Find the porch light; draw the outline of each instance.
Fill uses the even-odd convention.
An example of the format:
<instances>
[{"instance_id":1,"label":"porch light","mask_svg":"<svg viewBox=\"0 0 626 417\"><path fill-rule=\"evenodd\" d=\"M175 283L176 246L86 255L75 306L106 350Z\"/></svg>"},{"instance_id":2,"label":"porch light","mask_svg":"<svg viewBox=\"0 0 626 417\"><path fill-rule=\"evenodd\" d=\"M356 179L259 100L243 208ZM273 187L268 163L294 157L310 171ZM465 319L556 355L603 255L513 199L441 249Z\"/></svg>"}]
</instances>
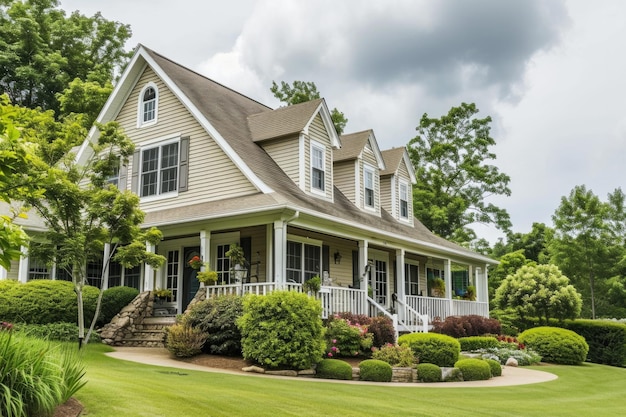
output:
<instances>
[{"instance_id":1,"label":"porch light","mask_svg":"<svg viewBox=\"0 0 626 417\"><path fill-rule=\"evenodd\" d=\"M336 264L340 264L342 257L341 253L337 250L334 254L334 263Z\"/></svg>"}]
</instances>

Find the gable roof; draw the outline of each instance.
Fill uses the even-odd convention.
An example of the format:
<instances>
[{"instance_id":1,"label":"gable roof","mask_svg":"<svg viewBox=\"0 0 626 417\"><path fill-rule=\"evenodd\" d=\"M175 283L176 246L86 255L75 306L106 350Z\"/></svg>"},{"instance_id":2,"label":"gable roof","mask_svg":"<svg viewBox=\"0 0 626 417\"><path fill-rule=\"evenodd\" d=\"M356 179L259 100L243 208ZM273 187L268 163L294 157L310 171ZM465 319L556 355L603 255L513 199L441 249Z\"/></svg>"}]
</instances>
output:
<instances>
[{"instance_id":1,"label":"gable roof","mask_svg":"<svg viewBox=\"0 0 626 417\"><path fill-rule=\"evenodd\" d=\"M417 219L414 226L402 225L382 209L381 217L366 213L359 209L335 187L333 201L312 197L300 189L256 141L270 134L279 135L306 129L316 115L320 114L325 124L332 123L329 112L323 99L274 110L266 106L168 59L140 44L134 55L97 119L100 123L114 119L146 67L150 67L222 149L257 188L261 194L220 202L211 202L146 213L145 226L167 225L220 217L237 213L258 212L281 209L293 209L316 218L323 218L350 228L365 230L394 239L400 238L428 248L493 263L490 259L432 234ZM370 142L383 170L384 163L372 130L362 132ZM86 157L87 141L96 139L99 132L93 127L76 157ZM334 145L339 146L341 142L334 128L327 130ZM289 127L282 127L281 122L291 120ZM277 128L276 133L269 133L270 126Z\"/></svg>"},{"instance_id":2,"label":"gable roof","mask_svg":"<svg viewBox=\"0 0 626 417\"><path fill-rule=\"evenodd\" d=\"M249 116L248 119L248 125L254 142L261 142L265 140L303 133L308 133L308 129L314 118L318 114L320 114L331 139L332 146L339 147L341 145L324 99L320 98L306 102L284 107L271 111L267 111Z\"/></svg>"},{"instance_id":3,"label":"gable roof","mask_svg":"<svg viewBox=\"0 0 626 417\"><path fill-rule=\"evenodd\" d=\"M394 148L382 151L382 156L385 162L386 168L380 172L381 176L396 174L402 161L404 162L410 177L411 183L415 184L417 182L414 168L409 156L406 147Z\"/></svg>"},{"instance_id":4,"label":"gable roof","mask_svg":"<svg viewBox=\"0 0 626 417\"><path fill-rule=\"evenodd\" d=\"M342 149L338 149L333 152L333 162L339 162L359 158L368 143L369 143L377 161L378 168L382 170L385 169L385 163L377 143L373 130L370 129L345 135L341 136Z\"/></svg>"}]
</instances>

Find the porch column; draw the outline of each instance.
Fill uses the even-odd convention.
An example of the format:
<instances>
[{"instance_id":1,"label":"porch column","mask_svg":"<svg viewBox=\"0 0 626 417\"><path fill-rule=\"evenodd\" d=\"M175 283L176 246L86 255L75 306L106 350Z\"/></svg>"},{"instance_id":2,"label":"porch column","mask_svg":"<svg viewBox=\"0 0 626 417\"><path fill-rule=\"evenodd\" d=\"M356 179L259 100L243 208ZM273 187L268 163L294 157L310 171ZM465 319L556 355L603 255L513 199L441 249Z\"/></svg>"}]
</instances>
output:
<instances>
[{"instance_id":1,"label":"porch column","mask_svg":"<svg viewBox=\"0 0 626 417\"><path fill-rule=\"evenodd\" d=\"M154 291L154 269L146 263L144 265L144 284L143 291ZM146 251L151 253L155 253L156 249L155 245L148 242L146 242Z\"/></svg>"},{"instance_id":2,"label":"porch column","mask_svg":"<svg viewBox=\"0 0 626 417\"><path fill-rule=\"evenodd\" d=\"M22 255L19 260L18 277L18 281L25 284L28 280L28 264L29 259L27 254L29 249L22 245L21 249Z\"/></svg>"},{"instance_id":3,"label":"porch column","mask_svg":"<svg viewBox=\"0 0 626 417\"><path fill-rule=\"evenodd\" d=\"M482 275L481 273L482 278L480 288L481 286L482 292L482 297L477 300L480 301L485 302L487 303L487 307L486 309L487 313L487 317L489 317L489 307L488 302L489 304L488 282L488 272L489 264L485 264L484 267Z\"/></svg>"},{"instance_id":4,"label":"porch column","mask_svg":"<svg viewBox=\"0 0 626 417\"><path fill-rule=\"evenodd\" d=\"M477 297L476 301L483 302L489 302L488 288L487 271L488 265L486 264L483 268L479 267L476 268L476 284Z\"/></svg>"},{"instance_id":5,"label":"porch column","mask_svg":"<svg viewBox=\"0 0 626 417\"><path fill-rule=\"evenodd\" d=\"M283 220L278 220L274 222L274 281L276 284L277 289L281 289L285 287L286 281L286 252L287 240L286 225Z\"/></svg>"},{"instance_id":6,"label":"porch column","mask_svg":"<svg viewBox=\"0 0 626 417\"><path fill-rule=\"evenodd\" d=\"M396 274L397 278L397 284L396 291L397 297L401 302L406 304L406 299L405 288L406 284L405 267L404 268L405 260L405 249L396 249L396 266L397 270ZM398 308L398 316L400 320L405 320L405 314L404 308ZM397 307L401 307L400 305Z\"/></svg>"},{"instance_id":7,"label":"porch column","mask_svg":"<svg viewBox=\"0 0 626 417\"><path fill-rule=\"evenodd\" d=\"M110 268L109 267L110 263L111 251L111 247L110 243L105 243L103 253L103 259L102 282L102 289L104 290L108 289L109 279L109 272ZM55 267L56 269L56 264Z\"/></svg>"},{"instance_id":8,"label":"porch column","mask_svg":"<svg viewBox=\"0 0 626 417\"><path fill-rule=\"evenodd\" d=\"M4 280L7 279L8 273L8 272L4 267L0 266L0 280Z\"/></svg>"},{"instance_id":9,"label":"porch column","mask_svg":"<svg viewBox=\"0 0 626 417\"><path fill-rule=\"evenodd\" d=\"M204 271L208 269L204 264L209 264L211 259L210 256L210 237L211 233L206 231L203 228L200 232L200 254L203 264L199 271ZM199 286L204 288L205 284L201 282Z\"/></svg>"},{"instance_id":10,"label":"porch column","mask_svg":"<svg viewBox=\"0 0 626 417\"><path fill-rule=\"evenodd\" d=\"M452 263L450 259L446 259L444 264L445 284L446 289L445 290L445 296L448 300L450 305L450 314L455 315L453 302L452 297L452 290L451 267L451 263Z\"/></svg>"},{"instance_id":11,"label":"porch column","mask_svg":"<svg viewBox=\"0 0 626 417\"><path fill-rule=\"evenodd\" d=\"M369 277L367 265L368 265L368 241L363 240L358 242L359 260L359 269L361 277L360 289L364 290L367 295L369 282L368 281Z\"/></svg>"},{"instance_id":12,"label":"porch column","mask_svg":"<svg viewBox=\"0 0 626 417\"><path fill-rule=\"evenodd\" d=\"M272 280L274 267L273 263L272 254L274 253L273 248L273 224L267 224L266 229L266 254L265 256L266 282L271 282Z\"/></svg>"}]
</instances>

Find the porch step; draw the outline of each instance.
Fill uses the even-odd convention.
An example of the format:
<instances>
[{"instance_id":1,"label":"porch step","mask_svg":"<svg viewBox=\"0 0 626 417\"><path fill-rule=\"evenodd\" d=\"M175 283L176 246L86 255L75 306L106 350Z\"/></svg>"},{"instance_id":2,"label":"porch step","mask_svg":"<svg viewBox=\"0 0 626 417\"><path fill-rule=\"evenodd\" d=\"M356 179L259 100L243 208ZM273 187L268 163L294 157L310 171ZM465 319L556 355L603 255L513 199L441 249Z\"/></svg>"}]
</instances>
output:
<instances>
[{"instance_id":1,"label":"porch step","mask_svg":"<svg viewBox=\"0 0 626 417\"><path fill-rule=\"evenodd\" d=\"M135 326L135 331L131 334L126 336L122 341L122 345L129 346L160 347L164 346L165 333L164 329L176 323L175 317L165 316L167 317L146 317L141 324Z\"/></svg>"}]
</instances>

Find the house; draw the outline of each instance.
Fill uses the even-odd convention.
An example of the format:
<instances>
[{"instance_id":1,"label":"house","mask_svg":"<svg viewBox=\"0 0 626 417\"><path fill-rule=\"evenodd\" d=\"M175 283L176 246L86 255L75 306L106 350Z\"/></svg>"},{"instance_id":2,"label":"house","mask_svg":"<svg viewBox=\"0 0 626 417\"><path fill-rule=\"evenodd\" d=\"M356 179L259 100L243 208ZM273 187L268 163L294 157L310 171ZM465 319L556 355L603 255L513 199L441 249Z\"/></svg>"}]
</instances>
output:
<instances>
[{"instance_id":1,"label":"house","mask_svg":"<svg viewBox=\"0 0 626 417\"><path fill-rule=\"evenodd\" d=\"M409 328L435 317L471 314L488 315L487 269L497 262L434 235L412 216L412 185L417 181L405 147L381 151L373 130L338 136L323 98L274 110L176 63L140 44L99 116L98 122L116 120L136 145L136 153L111 181L138 194L146 215L144 227L156 226L164 233L162 243L149 249L166 257L166 264L157 271L146 265L128 270L114 263L109 269L109 286L128 285L147 292L158 287L172 290L175 311L183 311L201 286L188 262L196 255L218 272L218 283L207 288L209 294L239 292L264 294L275 289L300 289L304 280L319 275L324 283L320 294L325 314L346 311L363 314L397 314L398 325ZM56 278L54 269L24 256L10 274L0 271L0 277L17 279ZM246 273L233 272L227 252L234 242L241 246L249 263ZM77 154L78 161L85 161L91 151L86 142L95 140L99 132L93 128ZM99 265L87 266L89 284L99 285ZM436 277L445 280L445 292L439 294L431 285ZM476 288L476 301L460 299L470 285Z\"/></svg>"}]
</instances>

